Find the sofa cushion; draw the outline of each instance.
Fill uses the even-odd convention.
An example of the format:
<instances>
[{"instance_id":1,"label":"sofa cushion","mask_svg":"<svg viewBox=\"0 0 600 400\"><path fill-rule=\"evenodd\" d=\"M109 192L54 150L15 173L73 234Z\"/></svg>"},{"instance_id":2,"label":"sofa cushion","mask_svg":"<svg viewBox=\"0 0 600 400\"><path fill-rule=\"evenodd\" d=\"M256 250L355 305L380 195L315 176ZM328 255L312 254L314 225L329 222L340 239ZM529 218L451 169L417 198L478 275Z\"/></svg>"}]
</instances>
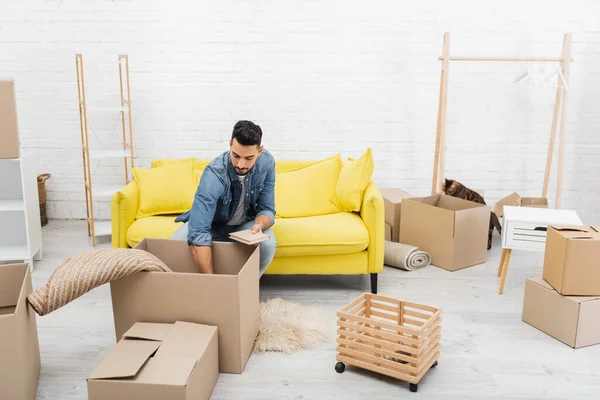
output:
<instances>
[{"instance_id":1,"label":"sofa cushion","mask_svg":"<svg viewBox=\"0 0 600 400\"><path fill-rule=\"evenodd\" d=\"M190 162L190 159L193 163L193 171L194 187L195 191L198 188L201 176L204 170L211 160L209 159L201 159L190 158L186 159L161 159L153 160L150 167L155 168L162 167L168 165Z\"/></svg>"},{"instance_id":2,"label":"sofa cushion","mask_svg":"<svg viewBox=\"0 0 600 400\"><path fill-rule=\"evenodd\" d=\"M291 256L314 255L347 254L365 250L368 245L368 232L361 218L355 213L342 212L328 215L296 218L278 218L272 228L276 237L277 245L276 256L280 257ZM143 239L147 237L154 238L170 238L182 223L174 223L175 216L152 216L133 221L127 233L127 242L130 247L134 247Z\"/></svg>"},{"instance_id":3,"label":"sofa cushion","mask_svg":"<svg viewBox=\"0 0 600 400\"><path fill-rule=\"evenodd\" d=\"M367 249L369 242L368 231L359 215L354 213L344 212L339 212L333 214L294 218L278 218L272 228L277 242L276 255L278 257L312 255L346 254L361 251Z\"/></svg>"},{"instance_id":4,"label":"sofa cushion","mask_svg":"<svg viewBox=\"0 0 600 400\"><path fill-rule=\"evenodd\" d=\"M153 216L134 220L128 230L126 239L129 246L134 248L143 238L162 238L169 239L177 229L177 228L183 224L174 222L176 216Z\"/></svg>"},{"instance_id":5,"label":"sofa cushion","mask_svg":"<svg viewBox=\"0 0 600 400\"><path fill-rule=\"evenodd\" d=\"M155 215L173 214L185 212L191 208L195 192L193 172L193 161L189 161L156 168L133 168L132 173L139 187L139 206L136 217L138 219Z\"/></svg>"},{"instance_id":6,"label":"sofa cushion","mask_svg":"<svg viewBox=\"0 0 600 400\"><path fill-rule=\"evenodd\" d=\"M344 165L340 173L336 188L336 204L342 211L352 211L359 212L361 207L364 193L372 177L374 166L371 149L369 147L363 155L356 160L349 159Z\"/></svg>"},{"instance_id":7,"label":"sofa cushion","mask_svg":"<svg viewBox=\"0 0 600 400\"><path fill-rule=\"evenodd\" d=\"M307 166L277 174L275 184L275 196L276 212L278 217L291 218L330 214L341 212L339 208L332 203L335 197L336 185L342 165L341 154L333 156Z\"/></svg>"}]
</instances>

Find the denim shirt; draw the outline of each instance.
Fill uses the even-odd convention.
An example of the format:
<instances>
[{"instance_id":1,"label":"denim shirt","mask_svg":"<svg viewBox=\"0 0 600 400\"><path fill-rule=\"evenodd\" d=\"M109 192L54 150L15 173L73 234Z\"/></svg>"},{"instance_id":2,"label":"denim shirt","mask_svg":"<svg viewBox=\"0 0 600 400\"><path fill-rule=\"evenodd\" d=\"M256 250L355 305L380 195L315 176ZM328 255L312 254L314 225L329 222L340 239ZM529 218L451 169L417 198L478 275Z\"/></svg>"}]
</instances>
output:
<instances>
[{"instance_id":1,"label":"denim shirt","mask_svg":"<svg viewBox=\"0 0 600 400\"><path fill-rule=\"evenodd\" d=\"M176 222L188 222L188 245L210 246L212 242L211 226L225 224L233 217L241 194L242 185L235 171L230 159L229 149L210 162L204 170L192 204L193 208L175 219ZM246 200L245 207L247 220L253 219L258 215L268 215L272 225L275 221L275 203L274 199L275 169L275 161L273 156L264 148L255 164L247 174L246 183Z\"/></svg>"}]
</instances>

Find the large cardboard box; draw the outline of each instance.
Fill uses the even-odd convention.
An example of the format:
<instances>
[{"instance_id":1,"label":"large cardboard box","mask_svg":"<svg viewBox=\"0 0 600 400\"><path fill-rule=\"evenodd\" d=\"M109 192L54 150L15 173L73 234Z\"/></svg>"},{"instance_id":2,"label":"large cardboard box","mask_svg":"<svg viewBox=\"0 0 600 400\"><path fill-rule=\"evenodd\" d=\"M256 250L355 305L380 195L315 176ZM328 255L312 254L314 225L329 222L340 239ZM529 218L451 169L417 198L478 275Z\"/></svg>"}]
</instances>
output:
<instances>
[{"instance_id":1,"label":"large cardboard box","mask_svg":"<svg viewBox=\"0 0 600 400\"><path fill-rule=\"evenodd\" d=\"M26 296L33 291L31 275L28 264L11 264L7 265L0 265L0 399L15 399L32 400L36 399L40 369L40 353L36 318L36 314L32 307L27 303Z\"/></svg>"},{"instance_id":2,"label":"large cardboard box","mask_svg":"<svg viewBox=\"0 0 600 400\"><path fill-rule=\"evenodd\" d=\"M18 124L14 81L10 79L0 79L0 159L13 158L18 158L20 154L20 144L18 130Z\"/></svg>"},{"instance_id":3,"label":"large cardboard box","mask_svg":"<svg viewBox=\"0 0 600 400\"><path fill-rule=\"evenodd\" d=\"M556 291L541 277L526 279L522 316L522 320L545 333L574 348L578 348L600 343L600 301L600 297L580 296L562 296Z\"/></svg>"},{"instance_id":4,"label":"large cardboard box","mask_svg":"<svg viewBox=\"0 0 600 400\"><path fill-rule=\"evenodd\" d=\"M157 256L175 273L153 272L142 272L111 282L111 293L116 335L117 341L135 322L172 323L182 321L218 326L219 361L220 372L231 373L242 373L251 354L259 328L259 246L246 245L238 242L213 242L212 253L215 274L203 274L199 273L187 242L167 239L146 239L141 241L135 248L145 250Z\"/></svg>"},{"instance_id":5,"label":"large cardboard box","mask_svg":"<svg viewBox=\"0 0 600 400\"><path fill-rule=\"evenodd\" d=\"M385 221L391 228L391 241L395 242L399 242L400 238L401 214L401 206L404 199L411 197L409 193L403 190L394 188L382 188L381 191L384 202Z\"/></svg>"},{"instance_id":6,"label":"large cardboard box","mask_svg":"<svg viewBox=\"0 0 600 400\"><path fill-rule=\"evenodd\" d=\"M438 194L433 196L405 199L402 205L401 216L400 242L418 247L422 250L430 253L432 257L432 264L445 270L453 271L483 263L487 260L487 243L491 210L489 206L442 194Z\"/></svg>"},{"instance_id":7,"label":"large cardboard box","mask_svg":"<svg viewBox=\"0 0 600 400\"><path fill-rule=\"evenodd\" d=\"M219 375L217 327L183 322L173 324L157 324L137 323L125 333L123 337L101 363L87 378L88 400L119 400L144 399L185 400L189 399L208 400L218 380Z\"/></svg>"},{"instance_id":8,"label":"large cardboard box","mask_svg":"<svg viewBox=\"0 0 600 400\"><path fill-rule=\"evenodd\" d=\"M543 270L543 278L559 293L563 295L588 296L600 296L600 227L586 226L550 226L547 228Z\"/></svg>"}]
</instances>

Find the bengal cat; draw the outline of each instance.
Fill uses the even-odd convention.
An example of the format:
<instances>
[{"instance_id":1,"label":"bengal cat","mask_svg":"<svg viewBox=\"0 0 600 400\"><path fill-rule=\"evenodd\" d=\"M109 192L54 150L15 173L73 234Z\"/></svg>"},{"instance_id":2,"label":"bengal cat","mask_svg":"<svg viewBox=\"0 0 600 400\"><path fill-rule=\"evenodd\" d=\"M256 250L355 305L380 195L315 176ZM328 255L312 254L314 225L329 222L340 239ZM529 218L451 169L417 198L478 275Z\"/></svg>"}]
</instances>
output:
<instances>
[{"instance_id":1,"label":"bengal cat","mask_svg":"<svg viewBox=\"0 0 600 400\"><path fill-rule=\"evenodd\" d=\"M443 187L443 194L471 201L481 204L486 204L482 196L475 191L468 188L456 180L445 179ZM491 249L492 243L492 235L495 227L501 235L501 226L497 217L492 210L490 218L487 250Z\"/></svg>"}]
</instances>

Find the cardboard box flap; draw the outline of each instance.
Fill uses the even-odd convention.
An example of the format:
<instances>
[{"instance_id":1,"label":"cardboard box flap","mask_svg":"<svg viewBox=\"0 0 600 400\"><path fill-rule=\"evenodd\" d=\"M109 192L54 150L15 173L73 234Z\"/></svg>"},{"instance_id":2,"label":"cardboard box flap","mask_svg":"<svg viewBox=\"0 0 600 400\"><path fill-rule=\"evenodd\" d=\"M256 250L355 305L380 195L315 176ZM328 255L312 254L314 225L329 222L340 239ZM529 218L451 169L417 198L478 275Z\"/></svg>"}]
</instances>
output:
<instances>
[{"instance_id":1,"label":"cardboard box flap","mask_svg":"<svg viewBox=\"0 0 600 400\"><path fill-rule=\"evenodd\" d=\"M575 227L567 226L549 225L554 229L563 232L584 232L586 233L590 231L585 227Z\"/></svg>"},{"instance_id":2,"label":"cardboard box flap","mask_svg":"<svg viewBox=\"0 0 600 400\"><path fill-rule=\"evenodd\" d=\"M564 237L570 240L583 239L600 240L600 234L597 228L590 226L573 226L553 225L549 225L554 229L559 232Z\"/></svg>"},{"instance_id":3,"label":"cardboard box flap","mask_svg":"<svg viewBox=\"0 0 600 400\"><path fill-rule=\"evenodd\" d=\"M520 203L521 207L531 207L548 208L548 201L546 198L534 197L522 197Z\"/></svg>"},{"instance_id":4,"label":"cardboard box flap","mask_svg":"<svg viewBox=\"0 0 600 400\"><path fill-rule=\"evenodd\" d=\"M517 192L513 192L513 193L498 201L494 206L493 210L497 217L500 218L503 216L503 209L505 205L512 206L519 206L521 201L520 197Z\"/></svg>"},{"instance_id":5,"label":"cardboard box flap","mask_svg":"<svg viewBox=\"0 0 600 400\"><path fill-rule=\"evenodd\" d=\"M411 197L411 195L407 192L401 189L391 188L381 188L380 191L383 197L387 200L393 203L400 203L405 199Z\"/></svg>"},{"instance_id":6,"label":"cardboard box flap","mask_svg":"<svg viewBox=\"0 0 600 400\"><path fill-rule=\"evenodd\" d=\"M192 354L202 354L209 344L212 338L217 333L217 327L213 326L177 321L173 326L168 336L164 340L159 353L166 353L172 356L186 356L192 352Z\"/></svg>"},{"instance_id":7,"label":"cardboard box flap","mask_svg":"<svg viewBox=\"0 0 600 400\"><path fill-rule=\"evenodd\" d=\"M0 308L9 307L16 307L22 291L23 291L25 276L28 268L27 264L11 264L0 266L2 269L2 274L1 278L2 284L0 288Z\"/></svg>"},{"instance_id":8,"label":"cardboard box flap","mask_svg":"<svg viewBox=\"0 0 600 400\"><path fill-rule=\"evenodd\" d=\"M168 385L185 386L198 361L198 357L192 356L190 351L186 357L178 356L173 356L163 351L162 355L157 353L140 372L135 381L142 384L153 384Z\"/></svg>"},{"instance_id":9,"label":"cardboard box flap","mask_svg":"<svg viewBox=\"0 0 600 400\"><path fill-rule=\"evenodd\" d=\"M192 253L187 244L187 241L174 241L169 239L151 238L144 238L135 248L147 251L157 257L166 264L174 272L182 274L182 273L197 274L199 273L194 261ZM140 272L143 273L154 273L152 272Z\"/></svg>"},{"instance_id":10,"label":"cardboard box flap","mask_svg":"<svg viewBox=\"0 0 600 400\"><path fill-rule=\"evenodd\" d=\"M95 379L126 378L135 377L146 362L156 351L162 343L157 341L135 340L124 340L118 342L116 346L96 369L89 375L88 379Z\"/></svg>"},{"instance_id":11,"label":"cardboard box flap","mask_svg":"<svg viewBox=\"0 0 600 400\"><path fill-rule=\"evenodd\" d=\"M163 341L167 336L169 332L173 326L169 324L153 323L148 323L138 322L131 327L123 336L123 338L138 339L146 340Z\"/></svg>"}]
</instances>

